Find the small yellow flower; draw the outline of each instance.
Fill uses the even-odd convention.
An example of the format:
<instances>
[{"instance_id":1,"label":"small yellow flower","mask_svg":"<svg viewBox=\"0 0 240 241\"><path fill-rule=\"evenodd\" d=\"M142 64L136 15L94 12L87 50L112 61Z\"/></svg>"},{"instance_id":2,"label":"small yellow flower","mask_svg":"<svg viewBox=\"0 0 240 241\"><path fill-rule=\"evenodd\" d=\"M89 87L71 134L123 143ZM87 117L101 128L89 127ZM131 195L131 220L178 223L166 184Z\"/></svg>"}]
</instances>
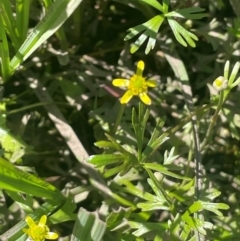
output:
<instances>
[{"instance_id":1,"label":"small yellow flower","mask_svg":"<svg viewBox=\"0 0 240 241\"><path fill-rule=\"evenodd\" d=\"M33 219L29 216L26 217L25 220L29 227L29 229L22 229L22 231L28 235L31 240L36 241L43 241L46 239L48 239L53 240L58 238L58 234L53 232L49 232L49 229L47 225L46 226L47 216L45 215L43 215L40 220L38 224L35 223Z\"/></svg>"},{"instance_id":2,"label":"small yellow flower","mask_svg":"<svg viewBox=\"0 0 240 241\"><path fill-rule=\"evenodd\" d=\"M124 94L120 100L121 104L125 104L129 102L133 96L137 96L138 95L142 101L143 102L147 105L151 105L151 100L147 94L148 90L148 87L154 87L158 86L155 80L147 80L142 76L144 68L144 64L145 65L143 61L139 61L137 65L136 75L135 73L130 79L131 80L125 79L114 79L112 82L113 85L117 87L125 87L128 89L125 94Z\"/></svg>"},{"instance_id":3,"label":"small yellow flower","mask_svg":"<svg viewBox=\"0 0 240 241\"><path fill-rule=\"evenodd\" d=\"M228 80L223 77L224 76L219 76L219 77L215 79L213 83L213 87L218 91L220 91L226 89L228 85Z\"/></svg>"}]
</instances>

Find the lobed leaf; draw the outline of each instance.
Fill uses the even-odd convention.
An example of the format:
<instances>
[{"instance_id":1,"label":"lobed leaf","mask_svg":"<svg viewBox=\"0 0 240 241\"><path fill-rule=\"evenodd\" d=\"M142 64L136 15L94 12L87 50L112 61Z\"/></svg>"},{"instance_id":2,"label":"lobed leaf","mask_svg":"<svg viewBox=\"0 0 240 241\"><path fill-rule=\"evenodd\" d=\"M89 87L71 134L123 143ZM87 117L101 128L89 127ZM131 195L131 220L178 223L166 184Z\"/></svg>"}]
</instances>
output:
<instances>
[{"instance_id":1,"label":"lobed leaf","mask_svg":"<svg viewBox=\"0 0 240 241\"><path fill-rule=\"evenodd\" d=\"M179 24L176 20L168 18L168 22L178 42L184 46L186 48L188 43L191 47L196 47L194 40L197 41L198 39L198 37L194 34L188 31Z\"/></svg>"},{"instance_id":2,"label":"lobed leaf","mask_svg":"<svg viewBox=\"0 0 240 241\"><path fill-rule=\"evenodd\" d=\"M164 19L164 16L160 15L157 15L148 21L143 24L141 24L127 30L127 31L131 32L129 34L125 36L124 41L128 40L132 38L141 32L143 32L140 36L135 42L132 46L130 50L131 53L135 53L145 41L149 36L149 39L145 52L147 55L150 51L150 50L154 48L156 41L158 31Z\"/></svg>"},{"instance_id":3,"label":"lobed leaf","mask_svg":"<svg viewBox=\"0 0 240 241\"><path fill-rule=\"evenodd\" d=\"M190 19L200 19L207 16L209 14L203 13L199 13L197 12L201 12L205 10L204 8L196 7L189 7L191 8L186 8L173 11L166 14L164 15L167 17L176 17Z\"/></svg>"}]
</instances>

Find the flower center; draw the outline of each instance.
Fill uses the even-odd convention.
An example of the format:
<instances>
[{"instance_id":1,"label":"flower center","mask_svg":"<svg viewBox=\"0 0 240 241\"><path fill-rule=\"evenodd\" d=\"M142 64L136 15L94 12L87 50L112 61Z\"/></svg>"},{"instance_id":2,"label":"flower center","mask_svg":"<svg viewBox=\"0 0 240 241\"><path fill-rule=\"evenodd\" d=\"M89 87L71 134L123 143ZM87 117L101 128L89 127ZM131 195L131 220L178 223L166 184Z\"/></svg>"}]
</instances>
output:
<instances>
[{"instance_id":1,"label":"flower center","mask_svg":"<svg viewBox=\"0 0 240 241\"><path fill-rule=\"evenodd\" d=\"M42 227L38 226L34 227L31 231L31 238L35 241L41 241L45 240L45 237L49 230L47 226L46 225Z\"/></svg>"},{"instance_id":2,"label":"flower center","mask_svg":"<svg viewBox=\"0 0 240 241\"><path fill-rule=\"evenodd\" d=\"M147 86L146 82L144 77L134 74L130 79L130 83L129 84L128 89L131 90L133 95L138 95L142 93L146 93L148 89Z\"/></svg>"},{"instance_id":3,"label":"flower center","mask_svg":"<svg viewBox=\"0 0 240 241\"><path fill-rule=\"evenodd\" d=\"M222 80L218 80L218 78L215 82L215 84L219 87L221 87L223 85L223 81Z\"/></svg>"}]
</instances>

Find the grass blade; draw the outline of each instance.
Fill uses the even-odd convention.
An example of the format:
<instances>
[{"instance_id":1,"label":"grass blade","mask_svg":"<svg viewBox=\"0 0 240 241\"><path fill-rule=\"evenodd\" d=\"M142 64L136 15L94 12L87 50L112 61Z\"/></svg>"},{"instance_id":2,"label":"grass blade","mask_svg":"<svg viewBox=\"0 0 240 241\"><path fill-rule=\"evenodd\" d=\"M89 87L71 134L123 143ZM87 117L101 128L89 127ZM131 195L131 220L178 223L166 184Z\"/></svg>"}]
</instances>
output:
<instances>
[{"instance_id":1,"label":"grass blade","mask_svg":"<svg viewBox=\"0 0 240 241\"><path fill-rule=\"evenodd\" d=\"M51 199L58 199L60 200L64 198L60 191L56 188L50 184L26 172L22 171L18 169L12 164L6 160L0 157L0 188L12 191L30 194L36 196L41 197L45 197Z\"/></svg>"},{"instance_id":2,"label":"grass blade","mask_svg":"<svg viewBox=\"0 0 240 241\"><path fill-rule=\"evenodd\" d=\"M19 35L16 28L16 22L13 16L13 13L11 7L11 2L8 0L1 0L0 3L0 16L2 19L8 35L12 42L12 44L15 50L17 51L20 46L21 43L20 42L18 36Z\"/></svg>"},{"instance_id":3,"label":"grass blade","mask_svg":"<svg viewBox=\"0 0 240 241\"><path fill-rule=\"evenodd\" d=\"M0 18L0 56L1 72L3 80L3 81L9 77L10 77L10 59L9 54L8 43L6 33L5 31L3 22L1 16ZM0 81L1 83L1 78Z\"/></svg>"},{"instance_id":4,"label":"grass blade","mask_svg":"<svg viewBox=\"0 0 240 241\"><path fill-rule=\"evenodd\" d=\"M27 35L29 19L29 12L30 8L31 0L19 0L21 1L16 1L16 27L19 34L19 36L21 43L23 43Z\"/></svg>"},{"instance_id":5,"label":"grass blade","mask_svg":"<svg viewBox=\"0 0 240 241\"><path fill-rule=\"evenodd\" d=\"M78 6L83 0L58 0L53 3L50 7L45 16L37 25L29 35L26 40L20 48L17 54L13 58L11 62L12 71L14 72L18 66L32 54L37 48L53 34L56 32L72 13Z\"/></svg>"}]
</instances>

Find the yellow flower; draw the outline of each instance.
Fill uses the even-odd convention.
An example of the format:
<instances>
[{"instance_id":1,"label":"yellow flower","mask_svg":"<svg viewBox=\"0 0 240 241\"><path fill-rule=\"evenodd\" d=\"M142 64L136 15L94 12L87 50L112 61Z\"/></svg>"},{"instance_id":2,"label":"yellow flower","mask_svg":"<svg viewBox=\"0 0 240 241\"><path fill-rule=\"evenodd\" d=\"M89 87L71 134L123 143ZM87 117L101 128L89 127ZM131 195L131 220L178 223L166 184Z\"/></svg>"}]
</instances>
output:
<instances>
[{"instance_id":1,"label":"yellow flower","mask_svg":"<svg viewBox=\"0 0 240 241\"><path fill-rule=\"evenodd\" d=\"M124 94L120 100L121 104L125 104L129 102L133 96L137 96L138 95L142 101L143 102L147 105L151 105L151 100L147 94L148 91L148 87L154 87L158 86L155 80L146 80L142 75L144 69L144 65L145 65L143 61L139 61L137 65L136 75L135 73L130 79L131 80L125 79L114 79L112 82L113 85L117 87L125 87L128 89L125 94Z\"/></svg>"},{"instance_id":2,"label":"yellow flower","mask_svg":"<svg viewBox=\"0 0 240 241\"><path fill-rule=\"evenodd\" d=\"M46 226L47 216L45 215L43 215L40 220L38 224L35 223L33 219L29 216L26 217L25 220L29 227L29 229L25 229L25 227L22 231L28 235L33 241L43 241L46 239L48 239L53 240L58 238L58 234L53 232L49 232L49 229L47 225Z\"/></svg>"}]
</instances>

